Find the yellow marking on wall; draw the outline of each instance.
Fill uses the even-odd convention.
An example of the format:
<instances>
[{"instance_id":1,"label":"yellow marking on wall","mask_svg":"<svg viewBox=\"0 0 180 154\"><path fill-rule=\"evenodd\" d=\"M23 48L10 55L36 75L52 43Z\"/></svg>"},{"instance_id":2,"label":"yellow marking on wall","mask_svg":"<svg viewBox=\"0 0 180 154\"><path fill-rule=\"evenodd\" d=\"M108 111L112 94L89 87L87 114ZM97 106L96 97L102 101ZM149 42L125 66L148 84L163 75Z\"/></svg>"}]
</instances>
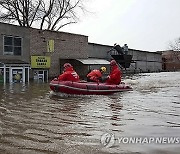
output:
<instances>
[{"instance_id":1,"label":"yellow marking on wall","mask_svg":"<svg viewBox=\"0 0 180 154\"><path fill-rule=\"evenodd\" d=\"M54 40L48 40L47 43L47 52L54 52Z\"/></svg>"}]
</instances>

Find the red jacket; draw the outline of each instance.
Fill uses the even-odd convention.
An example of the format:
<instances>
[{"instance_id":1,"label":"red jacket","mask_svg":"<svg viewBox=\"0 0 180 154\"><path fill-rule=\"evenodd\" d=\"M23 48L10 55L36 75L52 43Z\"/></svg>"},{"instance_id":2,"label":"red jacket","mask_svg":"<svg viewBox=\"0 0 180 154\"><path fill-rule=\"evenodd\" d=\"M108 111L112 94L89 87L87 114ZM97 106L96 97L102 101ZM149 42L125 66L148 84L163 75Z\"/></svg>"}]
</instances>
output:
<instances>
[{"instance_id":1,"label":"red jacket","mask_svg":"<svg viewBox=\"0 0 180 154\"><path fill-rule=\"evenodd\" d=\"M102 76L102 72L101 74L100 70L93 70L86 76L91 80L97 82L99 82L99 80Z\"/></svg>"},{"instance_id":2,"label":"red jacket","mask_svg":"<svg viewBox=\"0 0 180 154\"><path fill-rule=\"evenodd\" d=\"M63 74L59 75L58 80L61 81L73 81L78 82L79 80L79 76L74 70L72 67L68 67L70 68L67 68Z\"/></svg>"},{"instance_id":3,"label":"red jacket","mask_svg":"<svg viewBox=\"0 0 180 154\"><path fill-rule=\"evenodd\" d=\"M109 75L107 80L106 81L107 84L116 84L116 85L120 84L121 80L122 73L121 72L117 65L113 66L112 65L112 69L110 75Z\"/></svg>"}]
</instances>

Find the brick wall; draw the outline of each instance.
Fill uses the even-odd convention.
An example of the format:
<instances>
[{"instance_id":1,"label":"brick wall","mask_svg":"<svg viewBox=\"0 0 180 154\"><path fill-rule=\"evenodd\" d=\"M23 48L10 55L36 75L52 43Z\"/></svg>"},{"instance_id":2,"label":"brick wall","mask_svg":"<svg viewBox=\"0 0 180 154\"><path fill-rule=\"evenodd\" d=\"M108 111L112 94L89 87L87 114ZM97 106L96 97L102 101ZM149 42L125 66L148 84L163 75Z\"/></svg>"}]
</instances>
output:
<instances>
[{"instance_id":1,"label":"brick wall","mask_svg":"<svg viewBox=\"0 0 180 154\"><path fill-rule=\"evenodd\" d=\"M88 37L86 36L68 33L60 32L49 31L34 29L30 29L30 55L40 55L51 56L51 67L49 70L49 76L52 77L57 76L60 72L60 61L64 59L69 59L84 58L88 58L87 47L88 49ZM47 53L47 41L51 39L55 40L54 41L54 52L52 53Z\"/></svg>"},{"instance_id":2,"label":"brick wall","mask_svg":"<svg viewBox=\"0 0 180 154\"><path fill-rule=\"evenodd\" d=\"M165 53L164 51L162 55L163 61L163 69L169 71L173 71L180 70L180 51L165 51Z\"/></svg>"}]
</instances>

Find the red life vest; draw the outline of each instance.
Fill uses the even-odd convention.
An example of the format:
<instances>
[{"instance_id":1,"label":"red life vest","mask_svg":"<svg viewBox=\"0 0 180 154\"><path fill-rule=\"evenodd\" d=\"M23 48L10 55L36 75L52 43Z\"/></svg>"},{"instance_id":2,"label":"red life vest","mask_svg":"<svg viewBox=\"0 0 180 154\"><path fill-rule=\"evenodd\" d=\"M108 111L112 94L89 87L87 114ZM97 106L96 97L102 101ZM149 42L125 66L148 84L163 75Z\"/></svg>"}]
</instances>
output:
<instances>
[{"instance_id":1,"label":"red life vest","mask_svg":"<svg viewBox=\"0 0 180 154\"><path fill-rule=\"evenodd\" d=\"M108 79L106 81L107 84L116 84L116 85L120 84L121 80L122 73L121 72L117 65L113 65L115 66L112 66L112 69Z\"/></svg>"},{"instance_id":2,"label":"red life vest","mask_svg":"<svg viewBox=\"0 0 180 154\"><path fill-rule=\"evenodd\" d=\"M63 74L59 75L58 80L61 81L73 81L77 82L81 80L79 80L79 75L76 73L72 67L68 67L70 68L67 68Z\"/></svg>"},{"instance_id":3,"label":"red life vest","mask_svg":"<svg viewBox=\"0 0 180 154\"><path fill-rule=\"evenodd\" d=\"M100 70L94 70L90 72L87 76L90 80L97 82L99 82L99 80L102 76L102 72L101 74Z\"/></svg>"}]
</instances>

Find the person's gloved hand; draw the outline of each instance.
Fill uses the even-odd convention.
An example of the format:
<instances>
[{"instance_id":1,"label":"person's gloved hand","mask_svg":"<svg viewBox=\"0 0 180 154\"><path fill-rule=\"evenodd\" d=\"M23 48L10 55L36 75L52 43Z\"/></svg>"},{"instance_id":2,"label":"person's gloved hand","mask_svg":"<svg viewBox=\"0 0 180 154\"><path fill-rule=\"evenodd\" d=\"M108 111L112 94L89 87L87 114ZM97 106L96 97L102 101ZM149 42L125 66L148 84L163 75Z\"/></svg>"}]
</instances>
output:
<instances>
[{"instance_id":1,"label":"person's gloved hand","mask_svg":"<svg viewBox=\"0 0 180 154\"><path fill-rule=\"evenodd\" d=\"M105 76L107 77L102 77L102 82L105 82L108 78L109 80L109 76Z\"/></svg>"}]
</instances>

